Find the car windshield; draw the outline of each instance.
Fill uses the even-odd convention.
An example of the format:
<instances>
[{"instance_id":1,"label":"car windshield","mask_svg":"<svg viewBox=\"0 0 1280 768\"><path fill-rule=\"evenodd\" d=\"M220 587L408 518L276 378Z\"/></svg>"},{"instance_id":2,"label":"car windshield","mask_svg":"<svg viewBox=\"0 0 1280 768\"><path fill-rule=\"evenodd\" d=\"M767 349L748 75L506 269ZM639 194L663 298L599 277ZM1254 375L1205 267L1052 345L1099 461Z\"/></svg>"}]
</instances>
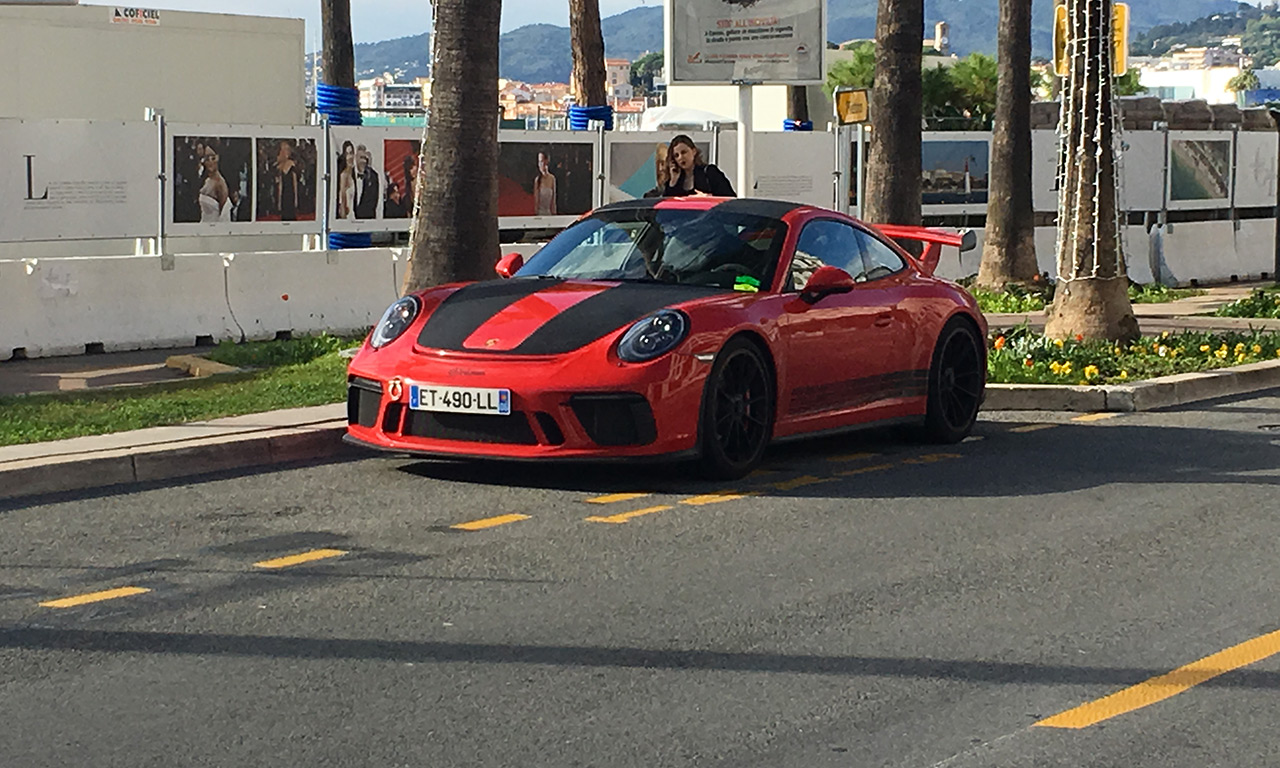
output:
<instances>
[{"instance_id":1,"label":"car windshield","mask_svg":"<svg viewBox=\"0 0 1280 768\"><path fill-rule=\"evenodd\" d=\"M546 245L516 273L516 277L550 277L593 280L651 281L716 287L749 292L768 290L787 225L773 218L717 210L630 208L600 212L571 226Z\"/></svg>"}]
</instances>

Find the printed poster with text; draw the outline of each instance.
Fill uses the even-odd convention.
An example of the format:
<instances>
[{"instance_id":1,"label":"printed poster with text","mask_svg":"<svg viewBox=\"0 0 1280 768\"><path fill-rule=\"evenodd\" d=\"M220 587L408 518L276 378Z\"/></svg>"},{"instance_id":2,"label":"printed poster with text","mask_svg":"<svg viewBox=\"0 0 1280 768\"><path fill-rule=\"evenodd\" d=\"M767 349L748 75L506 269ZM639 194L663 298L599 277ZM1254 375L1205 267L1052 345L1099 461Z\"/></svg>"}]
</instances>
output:
<instances>
[{"instance_id":1,"label":"printed poster with text","mask_svg":"<svg viewBox=\"0 0 1280 768\"><path fill-rule=\"evenodd\" d=\"M678 83L730 83L736 81L797 84L822 82L823 78L823 57L826 43L822 0L683 0L667 4L672 17L670 44L671 80Z\"/></svg>"}]
</instances>

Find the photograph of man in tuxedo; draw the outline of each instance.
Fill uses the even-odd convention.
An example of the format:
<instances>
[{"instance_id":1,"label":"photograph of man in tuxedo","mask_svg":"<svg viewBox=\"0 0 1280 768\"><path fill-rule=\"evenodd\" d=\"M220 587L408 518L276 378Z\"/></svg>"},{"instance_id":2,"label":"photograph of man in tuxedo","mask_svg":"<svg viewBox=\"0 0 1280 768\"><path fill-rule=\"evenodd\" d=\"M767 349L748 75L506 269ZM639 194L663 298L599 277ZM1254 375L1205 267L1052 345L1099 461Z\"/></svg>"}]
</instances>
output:
<instances>
[{"instance_id":1,"label":"photograph of man in tuxedo","mask_svg":"<svg viewBox=\"0 0 1280 768\"><path fill-rule=\"evenodd\" d=\"M377 209L380 190L380 180L377 172L370 166L372 159L371 154L364 145L359 145L356 149L356 177L354 209L356 219L374 219L377 215Z\"/></svg>"}]
</instances>

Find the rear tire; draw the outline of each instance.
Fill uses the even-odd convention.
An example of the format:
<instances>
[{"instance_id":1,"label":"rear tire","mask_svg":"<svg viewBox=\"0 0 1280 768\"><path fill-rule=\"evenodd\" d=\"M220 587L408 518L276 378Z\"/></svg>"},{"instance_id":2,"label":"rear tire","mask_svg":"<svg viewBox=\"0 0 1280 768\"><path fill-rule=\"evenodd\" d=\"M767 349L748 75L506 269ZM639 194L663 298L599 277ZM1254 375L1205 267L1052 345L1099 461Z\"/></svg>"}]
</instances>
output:
<instances>
[{"instance_id":1,"label":"rear tire","mask_svg":"<svg viewBox=\"0 0 1280 768\"><path fill-rule=\"evenodd\" d=\"M938 443L955 443L962 440L972 432L983 397L986 375L984 353L977 334L970 325L962 320L954 319L944 327L936 345L928 377L927 413L924 426L924 436L927 441Z\"/></svg>"},{"instance_id":2,"label":"rear tire","mask_svg":"<svg viewBox=\"0 0 1280 768\"><path fill-rule=\"evenodd\" d=\"M701 474L708 479L728 480L743 477L759 465L771 439L774 419L774 383L769 367L758 347L745 339L736 338L729 341L717 355L705 385L699 432L701 444Z\"/></svg>"}]
</instances>

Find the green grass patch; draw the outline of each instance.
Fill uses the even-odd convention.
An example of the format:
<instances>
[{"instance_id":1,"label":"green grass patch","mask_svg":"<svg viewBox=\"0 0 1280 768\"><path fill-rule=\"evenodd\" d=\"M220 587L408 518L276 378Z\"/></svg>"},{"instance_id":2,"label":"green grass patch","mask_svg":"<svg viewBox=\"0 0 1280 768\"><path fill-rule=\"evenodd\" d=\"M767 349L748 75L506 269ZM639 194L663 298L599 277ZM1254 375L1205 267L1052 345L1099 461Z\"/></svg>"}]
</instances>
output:
<instances>
[{"instance_id":1,"label":"green grass patch","mask_svg":"<svg viewBox=\"0 0 1280 768\"><path fill-rule=\"evenodd\" d=\"M361 343L362 338L339 337L326 334L287 340L238 343L225 341L215 348L200 355L213 361L240 368L257 368L304 364L330 353L357 346Z\"/></svg>"},{"instance_id":2,"label":"green grass patch","mask_svg":"<svg viewBox=\"0 0 1280 768\"><path fill-rule=\"evenodd\" d=\"M1028 287L1010 284L1002 291L991 291L973 286L969 280L968 289L977 301L982 312L994 314L1011 314L1041 311L1053 301L1053 286L1048 284ZM1128 293L1131 303L1140 304L1164 303L1205 294L1204 290L1170 288L1160 284L1131 284Z\"/></svg>"},{"instance_id":3,"label":"green grass patch","mask_svg":"<svg viewBox=\"0 0 1280 768\"><path fill-rule=\"evenodd\" d=\"M238 366L250 365L249 360L265 366L263 361L308 358L302 363L286 363L239 374L167 384L71 393L43 394L0 398L0 445L11 445L117 432L275 410L342 402L346 396L346 361L335 350L351 344L336 340L309 346L305 338L294 341L222 347L207 356ZM334 350L315 354L317 347L331 344ZM269 351L266 346L274 344L291 351Z\"/></svg>"},{"instance_id":4,"label":"green grass patch","mask_svg":"<svg viewBox=\"0 0 1280 768\"><path fill-rule=\"evenodd\" d=\"M1205 290L1172 288L1157 283L1143 285L1131 284L1128 291L1130 302L1136 304L1151 304L1164 303L1207 294Z\"/></svg>"},{"instance_id":5,"label":"green grass patch","mask_svg":"<svg viewBox=\"0 0 1280 768\"><path fill-rule=\"evenodd\" d=\"M1215 311L1215 315L1223 317L1262 318L1280 318L1280 286L1256 290L1246 297L1224 305Z\"/></svg>"},{"instance_id":6,"label":"green grass patch","mask_svg":"<svg viewBox=\"0 0 1280 768\"><path fill-rule=\"evenodd\" d=\"M988 379L990 383L1078 384L1113 384L1271 360L1280 359L1280 332L1187 332L1143 338L1131 344L1118 345L1108 341L1052 340L1024 325L992 333L989 342Z\"/></svg>"}]
</instances>

